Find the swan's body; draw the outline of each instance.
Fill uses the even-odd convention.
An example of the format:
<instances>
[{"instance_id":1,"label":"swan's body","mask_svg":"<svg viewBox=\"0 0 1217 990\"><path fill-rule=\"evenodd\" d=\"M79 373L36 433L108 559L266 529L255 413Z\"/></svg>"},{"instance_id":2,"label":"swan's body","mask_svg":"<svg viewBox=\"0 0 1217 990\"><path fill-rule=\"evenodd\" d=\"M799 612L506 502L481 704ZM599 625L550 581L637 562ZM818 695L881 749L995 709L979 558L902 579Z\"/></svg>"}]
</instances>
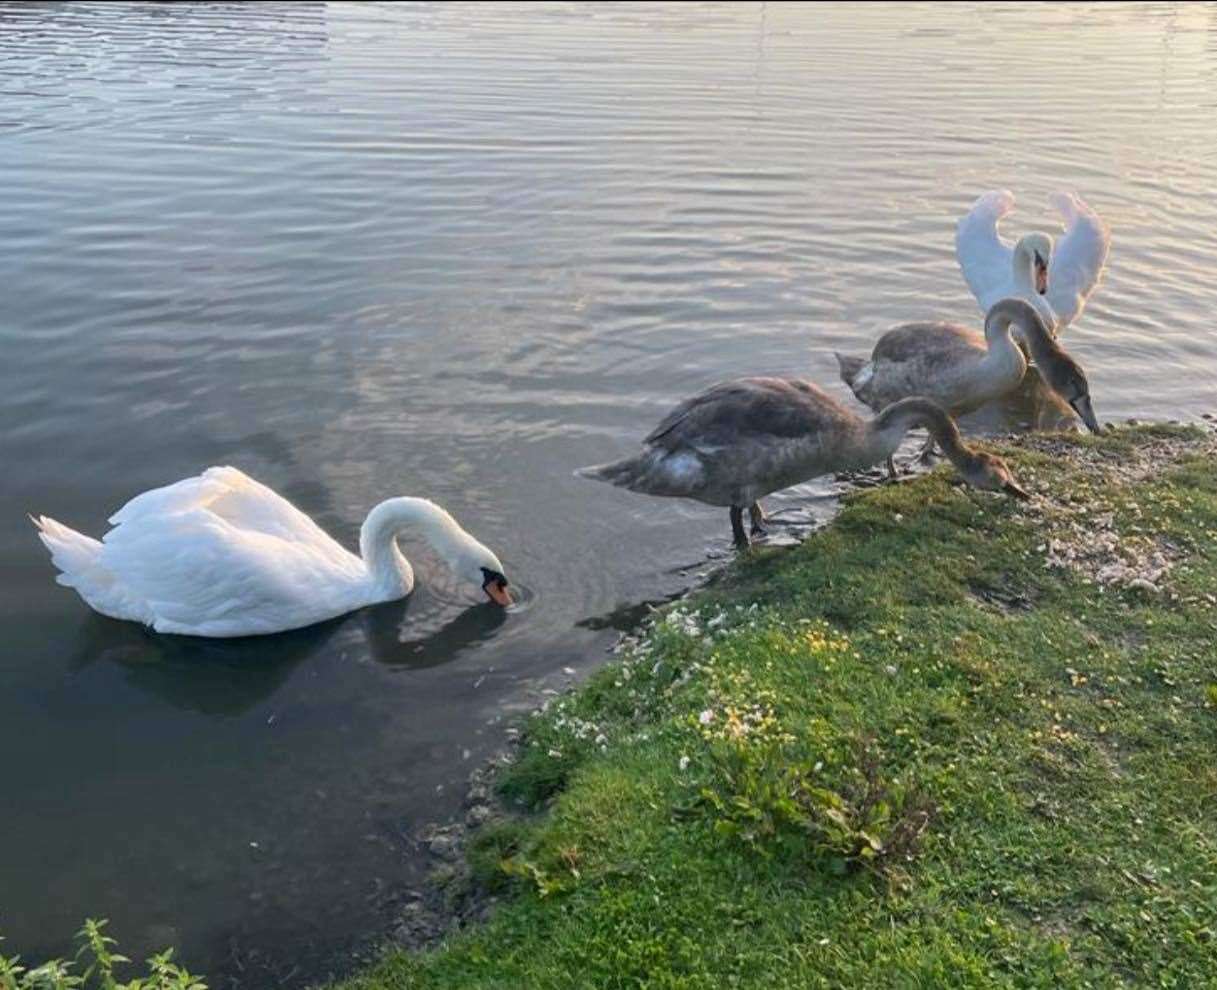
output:
<instances>
[{"instance_id":1,"label":"swan's body","mask_svg":"<svg viewBox=\"0 0 1217 990\"><path fill-rule=\"evenodd\" d=\"M1110 232L1098 215L1074 193L1055 193L1050 201L1063 215L1067 230L1056 245L1046 233L1025 234L1013 247L1005 243L998 234L999 221L1014 208L1014 196L1007 190L984 193L957 225L956 252L962 274L985 314L1001 299L1009 297L1022 298L1035 308L1053 333L1079 318L1103 271L1110 243Z\"/></svg>"},{"instance_id":2,"label":"swan's body","mask_svg":"<svg viewBox=\"0 0 1217 990\"><path fill-rule=\"evenodd\" d=\"M911 398L890 407L872 420L863 420L810 382L784 378L743 378L715 385L680 404L645 438L643 452L618 462L581 469L577 474L649 495L687 498L731 509L732 532L737 544L748 543L742 524L743 508L751 511L754 531L764 517L758 501L766 495L829 473L866 468L889 457L912 426L925 425L932 431L966 480L981 488L1017 490L1004 464L989 455L973 451L961 442L957 428L940 406L925 398Z\"/></svg>"},{"instance_id":3,"label":"swan's body","mask_svg":"<svg viewBox=\"0 0 1217 990\"><path fill-rule=\"evenodd\" d=\"M232 467L212 467L200 475L136 496L108 520L113 527L100 542L44 516L33 520L59 571L58 583L74 588L95 611L116 618L142 622L159 632L218 637L267 634L310 625L368 605L404 597L414 589L414 571L395 543L397 534L414 529L426 538L457 576L480 583L492 600L507 603L502 567L495 555L463 530L444 509L422 498L393 498L373 507L360 532L360 557L346 550L286 499Z\"/></svg>"},{"instance_id":4,"label":"swan's body","mask_svg":"<svg viewBox=\"0 0 1217 990\"><path fill-rule=\"evenodd\" d=\"M1026 372L1028 363L1010 331L1019 329L1046 383L1077 412L1091 431L1098 432L1085 374L1077 363L1055 341L1036 310L1022 299L1008 298L997 301L986 315L983 335L951 323L909 323L886 332L875 345L870 360L837 354L842 379L860 400L876 412L896 401L915 395L927 396L958 417L1017 389Z\"/></svg>"}]
</instances>

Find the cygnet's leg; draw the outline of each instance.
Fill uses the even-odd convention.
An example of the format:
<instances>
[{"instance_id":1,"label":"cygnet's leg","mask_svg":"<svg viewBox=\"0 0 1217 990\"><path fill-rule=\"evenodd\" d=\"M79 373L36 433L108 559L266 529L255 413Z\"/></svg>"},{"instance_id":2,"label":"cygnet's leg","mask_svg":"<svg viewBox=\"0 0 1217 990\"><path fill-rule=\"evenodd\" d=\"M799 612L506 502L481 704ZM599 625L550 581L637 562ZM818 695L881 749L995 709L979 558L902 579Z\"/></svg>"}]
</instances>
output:
<instances>
[{"instance_id":1,"label":"cygnet's leg","mask_svg":"<svg viewBox=\"0 0 1217 990\"><path fill-rule=\"evenodd\" d=\"M742 507L736 506L730 507L730 517L734 544L737 549L745 549L751 544L748 536L744 529L742 521L743 511Z\"/></svg>"},{"instance_id":2,"label":"cygnet's leg","mask_svg":"<svg viewBox=\"0 0 1217 990\"><path fill-rule=\"evenodd\" d=\"M894 461L894 457L890 455L887 457L886 464L888 473L887 480L890 481L897 481L899 477L899 472Z\"/></svg>"},{"instance_id":3,"label":"cygnet's leg","mask_svg":"<svg viewBox=\"0 0 1217 990\"><path fill-rule=\"evenodd\" d=\"M759 501L754 501L749 508L751 536L764 536L768 534L763 524L767 521L767 517Z\"/></svg>"},{"instance_id":4,"label":"cygnet's leg","mask_svg":"<svg viewBox=\"0 0 1217 990\"><path fill-rule=\"evenodd\" d=\"M932 434L927 439L925 444L918 455L917 460L921 463L927 465L932 464L936 455L936 443Z\"/></svg>"}]
</instances>

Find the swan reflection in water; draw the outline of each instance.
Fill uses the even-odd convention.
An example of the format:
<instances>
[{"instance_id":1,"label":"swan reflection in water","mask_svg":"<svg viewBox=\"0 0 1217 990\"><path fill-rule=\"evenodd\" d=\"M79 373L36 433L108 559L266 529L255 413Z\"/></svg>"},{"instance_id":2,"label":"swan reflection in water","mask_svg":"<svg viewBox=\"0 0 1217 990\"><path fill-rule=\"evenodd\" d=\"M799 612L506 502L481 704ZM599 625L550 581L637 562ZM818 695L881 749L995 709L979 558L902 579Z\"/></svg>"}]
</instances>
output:
<instances>
[{"instance_id":1,"label":"swan reflection in water","mask_svg":"<svg viewBox=\"0 0 1217 990\"><path fill-rule=\"evenodd\" d=\"M121 669L123 682L176 708L212 716L232 717L242 715L276 695L307 662L336 658L340 662L366 657L379 665L406 670L420 670L454 662L469 650L494 636L506 622L509 612L489 602L463 607L437 601L431 596L417 593L410 598L378 605L309 627L267 636L221 639L157 634L133 624L90 614L81 631L85 641L71 666L76 673L112 663Z\"/></svg>"}]
</instances>

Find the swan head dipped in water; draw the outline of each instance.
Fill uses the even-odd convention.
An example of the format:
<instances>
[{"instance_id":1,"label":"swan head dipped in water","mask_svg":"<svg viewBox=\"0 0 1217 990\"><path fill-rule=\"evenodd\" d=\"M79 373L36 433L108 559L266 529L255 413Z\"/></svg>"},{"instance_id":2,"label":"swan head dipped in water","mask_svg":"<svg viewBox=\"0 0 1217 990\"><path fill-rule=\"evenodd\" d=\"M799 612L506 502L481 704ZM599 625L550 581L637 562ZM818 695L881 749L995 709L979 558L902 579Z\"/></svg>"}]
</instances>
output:
<instances>
[{"instance_id":1,"label":"swan head dipped in water","mask_svg":"<svg viewBox=\"0 0 1217 990\"><path fill-rule=\"evenodd\" d=\"M144 623L159 632L214 637L261 635L307 626L373 604L400 599L414 590L414 570L396 543L400 536L414 534L427 541L457 578L475 586L500 607L512 604L503 565L494 553L463 529L446 510L425 498L401 497L387 499L371 509L360 530L360 553L357 557L322 531L315 522L277 493L232 467L212 467L200 475L138 495L109 519L113 527L100 542L44 516L33 519L59 573L58 582L75 589L92 608L111 617Z\"/></svg>"},{"instance_id":2,"label":"swan head dipped in water","mask_svg":"<svg viewBox=\"0 0 1217 990\"><path fill-rule=\"evenodd\" d=\"M405 589L400 593L408 594L413 585L412 569L397 547L397 537L415 531L426 539L458 580L481 589L490 600L501 606L512 604L504 567L494 552L464 530L444 508L427 499L402 496L384 500L370 511L361 529L360 540L361 556L373 578L387 595L398 588Z\"/></svg>"}]
</instances>

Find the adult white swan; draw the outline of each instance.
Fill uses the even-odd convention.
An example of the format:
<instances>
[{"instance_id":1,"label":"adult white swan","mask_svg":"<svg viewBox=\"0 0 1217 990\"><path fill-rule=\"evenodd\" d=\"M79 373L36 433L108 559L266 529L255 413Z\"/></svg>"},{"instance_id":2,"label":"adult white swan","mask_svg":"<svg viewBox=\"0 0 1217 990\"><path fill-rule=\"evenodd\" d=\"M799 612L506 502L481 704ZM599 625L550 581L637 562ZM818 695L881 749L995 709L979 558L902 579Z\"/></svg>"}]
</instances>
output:
<instances>
[{"instance_id":1,"label":"adult white swan","mask_svg":"<svg viewBox=\"0 0 1217 990\"><path fill-rule=\"evenodd\" d=\"M956 236L956 255L962 274L985 314L1001 299L1009 297L1023 298L1035 307L1054 334L1079 317L1102 272L1110 246L1110 232L1098 215L1074 193L1058 192L1049 199L1061 213L1067 225L1065 234L1055 246L1050 235L1038 232L1023 235L1012 248L1001 239L997 229L1001 219L1014 208L1014 195L1003 189L983 194L958 224Z\"/></svg>"},{"instance_id":2,"label":"adult white swan","mask_svg":"<svg viewBox=\"0 0 1217 990\"><path fill-rule=\"evenodd\" d=\"M502 566L495 554L463 530L443 508L425 499L402 497L385 500L371 510L360 531L360 557L343 548L286 499L233 467L212 467L200 475L138 495L109 519L113 527L100 542L44 516L33 520L60 573L58 583L74 588L93 609L110 617L141 622L160 632L216 637L268 634L309 625L376 603L408 596L414 585L414 570L395 544L398 534L415 530L429 542L457 577L480 586L492 601L504 606L511 603Z\"/></svg>"}]
</instances>

